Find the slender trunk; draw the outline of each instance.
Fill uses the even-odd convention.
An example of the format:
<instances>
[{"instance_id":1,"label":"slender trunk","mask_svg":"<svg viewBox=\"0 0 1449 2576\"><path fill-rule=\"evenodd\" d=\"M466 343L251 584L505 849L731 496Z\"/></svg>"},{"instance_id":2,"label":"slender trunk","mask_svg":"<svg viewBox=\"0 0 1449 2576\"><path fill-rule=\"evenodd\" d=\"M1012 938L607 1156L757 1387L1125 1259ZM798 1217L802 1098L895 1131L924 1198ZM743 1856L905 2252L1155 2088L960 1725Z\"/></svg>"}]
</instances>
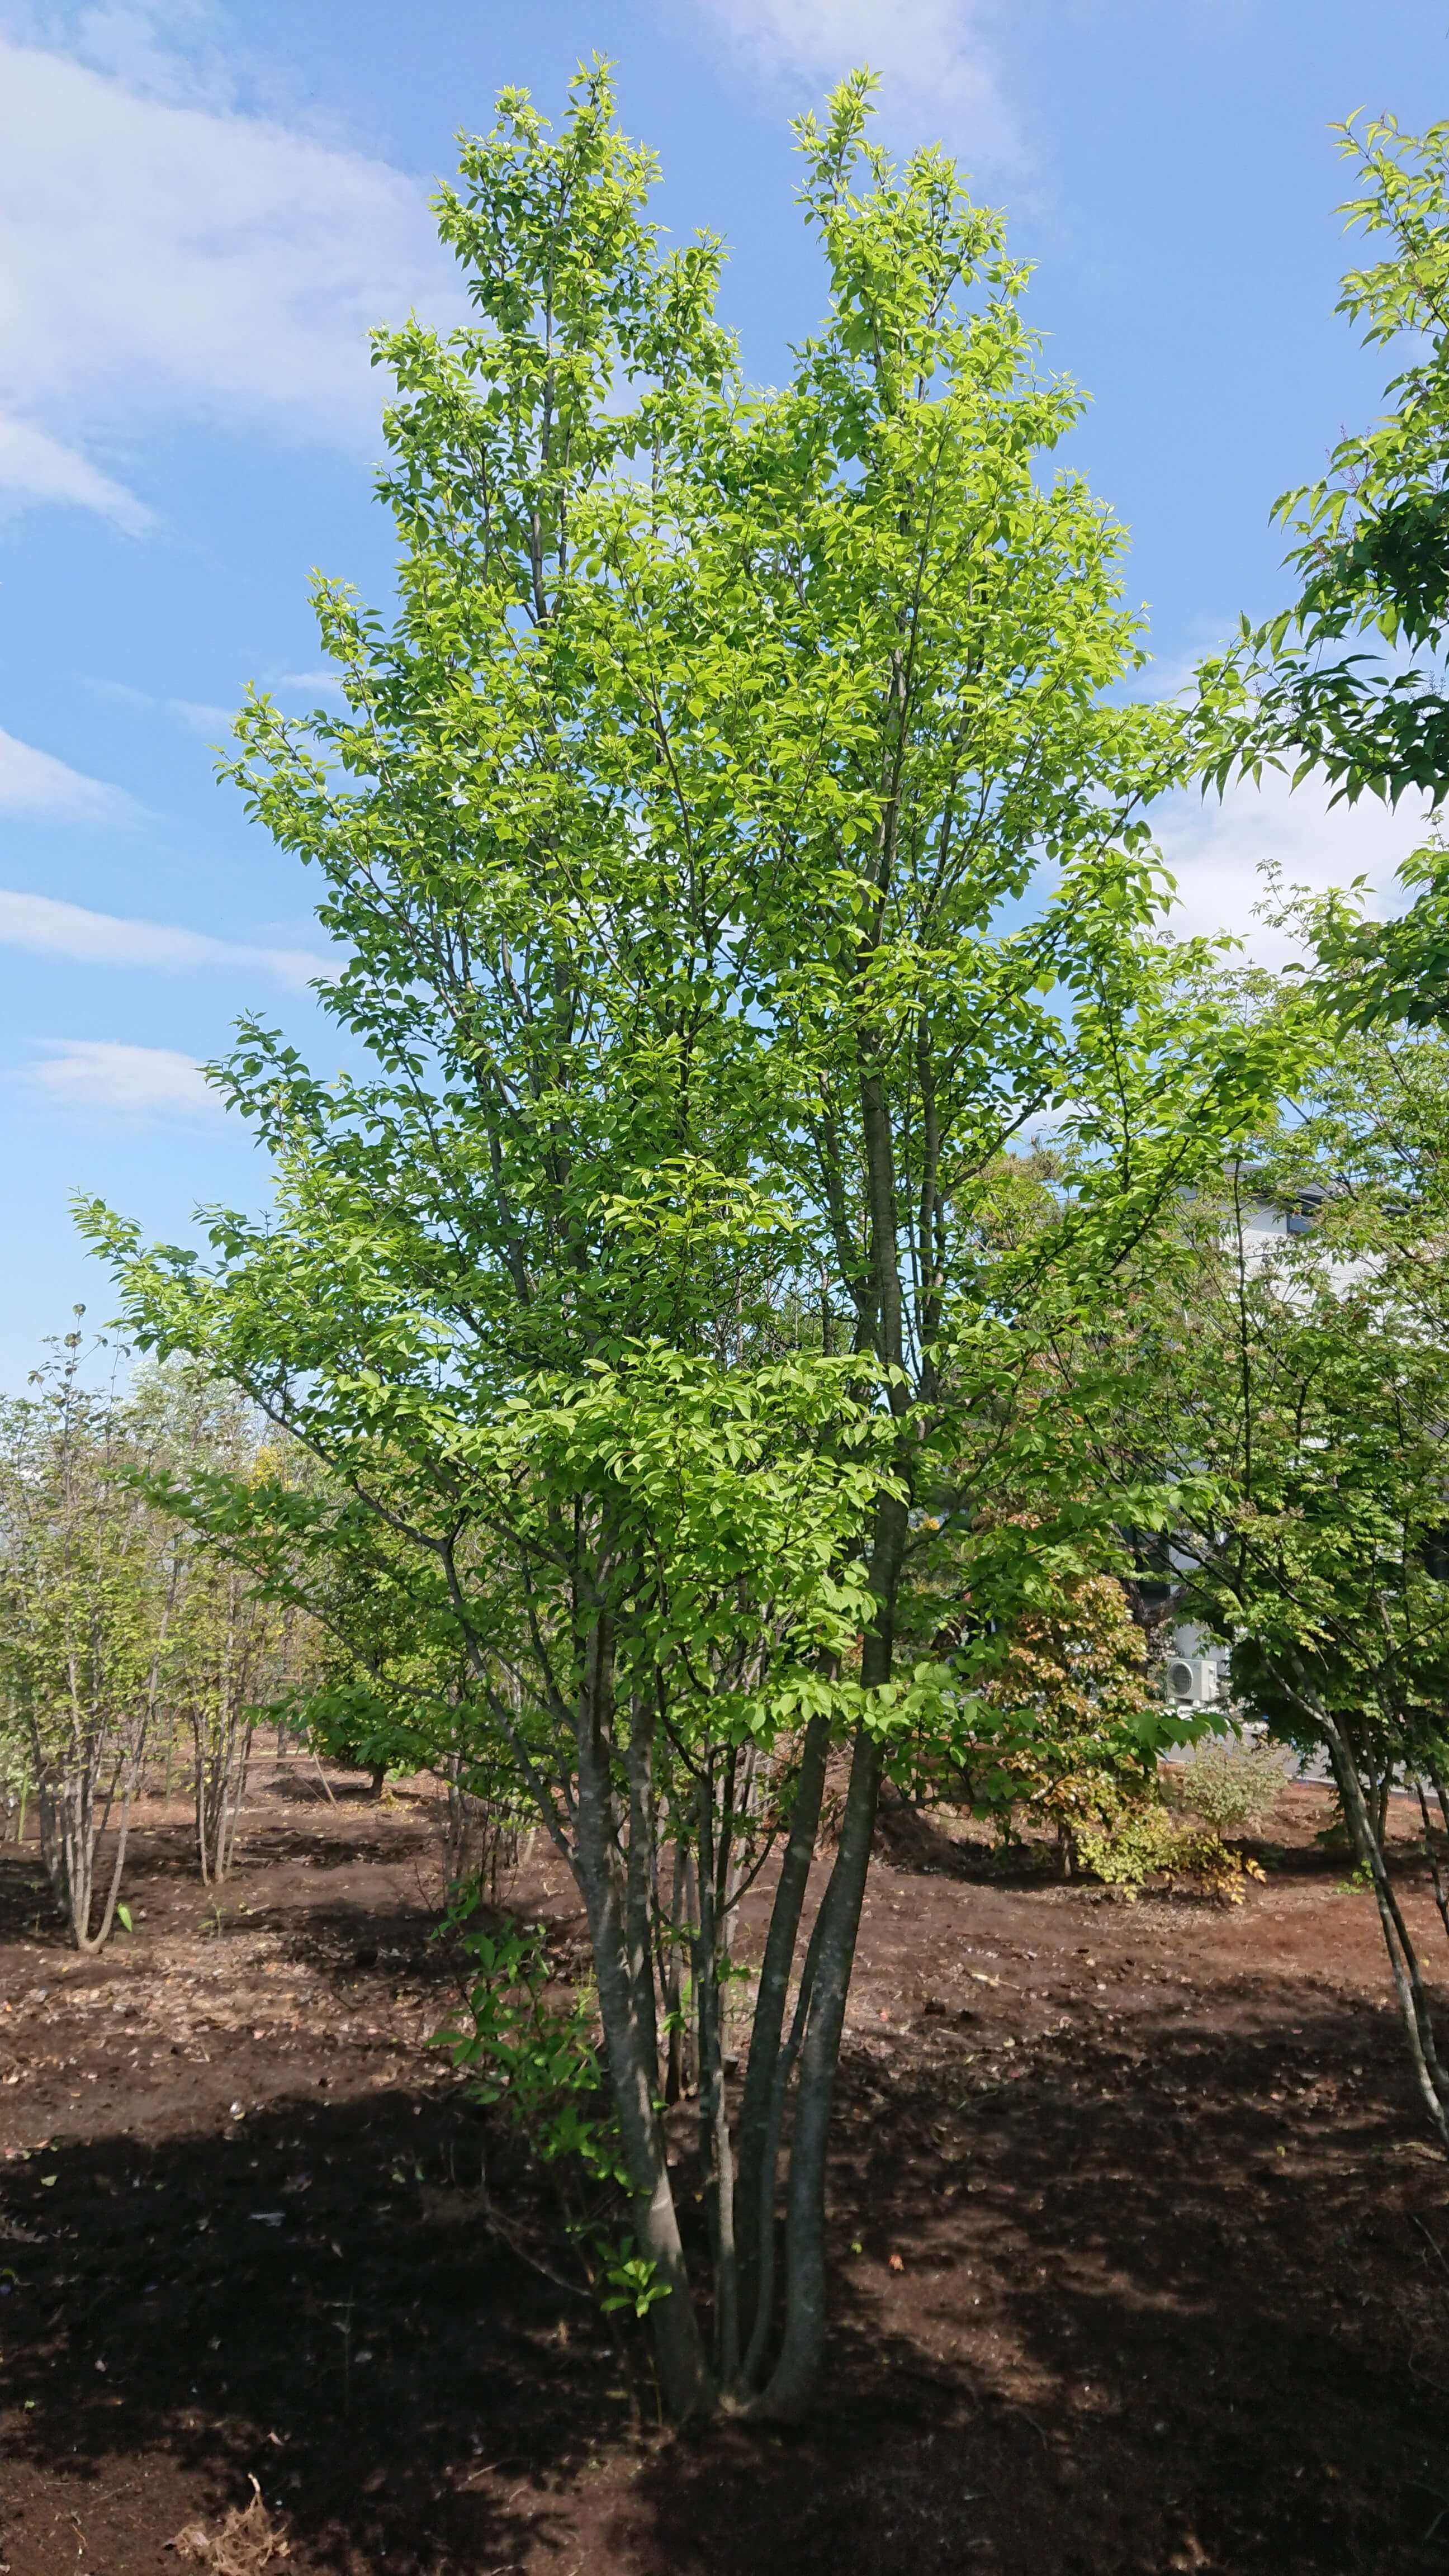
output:
<instances>
[{"instance_id":1,"label":"slender trunk","mask_svg":"<svg viewBox=\"0 0 1449 2576\"><path fill-rule=\"evenodd\" d=\"M688 1850L676 1827L672 1861L672 1880L668 1943L661 1982L668 2037L664 2092L667 2105L678 2102L685 2085L685 2031L683 2026L681 1957L685 1935L688 1874Z\"/></svg>"},{"instance_id":2,"label":"slender trunk","mask_svg":"<svg viewBox=\"0 0 1449 2576\"><path fill-rule=\"evenodd\" d=\"M244 1724L237 1730L229 1751L227 1780L222 1805L215 1876L218 1881L228 1875L233 1864L237 1829L244 1802L249 1773L254 1728Z\"/></svg>"},{"instance_id":3,"label":"slender trunk","mask_svg":"<svg viewBox=\"0 0 1449 2576\"><path fill-rule=\"evenodd\" d=\"M799 2064L799 2082L790 2159L785 2237L786 2283L784 2330L779 2358L755 2411L776 2420L799 2420L815 2389L823 2356L826 2322L825 2201L829 2126L844 2018L870 1853L882 1765L880 1742L863 1730L856 1736L839 1846L822 1903L817 1965Z\"/></svg>"},{"instance_id":4,"label":"slender trunk","mask_svg":"<svg viewBox=\"0 0 1449 2576\"><path fill-rule=\"evenodd\" d=\"M93 1780L88 1770L78 1770L62 1784L60 1807L64 1902L73 1941L83 1950L91 1908L94 1837Z\"/></svg>"},{"instance_id":5,"label":"slender trunk","mask_svg":"<svg viewBox=\"0 0 1449 2576\"><path fill-rule=\"evenodd\" d=\"M64 1869L60 1809L60 1785L48 1770L41 1770L38 1787L38 1827L42 1862L55 1905L62 1911L66 1910Z\"/></svg>"},{"instance_id":6,"label":"slender trunk","mask_svg":"<svg viewBox=\"0 0 1449 2576\"><path fill-rule=\"evenodd\" d=\"M1336 1719L1320 1706L1317 1712L1332 1758L1342 1800L1359 1862L1369 1873L1412 2062L1423 2102L1443 2145L1449 2150L1449 2089L1439 2065L1431 2014L1415 1950L1390 1881L1381 1844L1376 1834L1348 1738Z\"/></svg>"},{"instance_id":7,"label":"slender trunk","mask_svg":"<svg viewBox=\"0 0 1449 2576\"><path fill-rule=\"evenodd\" d=\"M626 1938L638 1999L637 2008L657 2086L659 2050L652 1931L653 1898L656 1878L654 1802L652 1784L654 1720L652 1710L640 1695L635 1702L624 1761L629 1793L628 1838L626 1861Z\"/></svg>"},{"instance_id":8,"label":"slender trunk","mask_svg":"<svg viewBox=\"0 0 1449 2576\"><path fill-rule=\"evenodd\" d=\"M863 1727L855 1737L840 1839L814 1932L815 1968L801 2045L786 2205L784 2326L779 2357L754 2411L777 2420L798 2420L810 2402L823 2358L827 2315L826 2196L828 2141L834 2088L884 1762L881 1743ZM894 1142L878 1032L866 1026L858 1034L859 1099L870 1254L870 1308L876 1354L892 1373L886 1388L891 1411L903 1430L913 1403L904 1375L904 1318ZM868 1692L892 1678L895 1615L908 1527L908 1502L898 1495L881 1498L876 1510L869 1571L876 1615L863 1641L861 1681ZM882 820L882 885L888 882L899 813L892 793ZM858 1334L868 1319L858 1306Z\"/></svg>"},{"instance_id":9,"label":"slender trunk","mask_svg":"<svg viewBox=\"0 0 1449 2576\"><path fill-rule=\"evenodd\" d=\"M708 2179L714 2259L716 2369L723 2386L733 2387L739 2372L739 2319L734 2220L734 2159L729 2132L724 2077L720 1974L719 1876L728 1866L727 1852L714 1847L714 1785L712 1761L707 1758L700 1783L698 1831L700 1922L694 1958L700 2042L700 2125L704 2164ZM726 1841L727 1815L720 1839Z\"/></svg>"},{"instance_id":10,"label":"slender trunk","mask_svg":"<svg viewBox=\"0 0 1449 2576\"><path fill-rule=\"evenodd\" d=\"M203 1886L210 1885L210 1839L208 1829L209 1786L204 1716L199 1706L192 1710L195 1826L199 1869Z\"/></svg>"},{"instance_id":11,"label":"slender trunk","mask_svg":"<svg viewBox=\"0 0 1449 2576\"><path fill-rule=\"evenodd\" d=\"M740 2377L744 2387L754 2391L760 2386L772 2331L776 2256L776 2201L779 2157L787 2092L809 2019L822 1936L829 1922L824 1907L818 1909L806 1950L789 2038L778 2053L766 2116L752 2211L758 2256L755 2274L753 2325Z\"/></svg>"},{"instance_id":12,"label":"slender trunk","mask_svg":"<svg viewBox=\"0 0 1449 2576\"><path fill-rule=\"evenodd\" d=\"M129 1774L124 1792L111 1877L100 1924L93 1936L88 1929L91 1895L91 1871L87 1870L86 1895L86 1927L76 1922L73 1927L76 1946L83 1954L92 1955L103 1949L111 1934L124 1870L134 1778L134 1774Z\"/></svg>"},{"instance_id":13,"label":"slender trunk","mask_svg":"<svg viewBox=\"0 0 1449 2576\"><path fill-rule=\"evenodd\" d=\"M773 2234L774 2168L764 2179L765 2145L793 1961L819 1824L829 1738L828 1720L817 1712L806 1728L788 1838L780 1869L759 1976L738 2128L739 2217L738 2232L741 2311L753 2330L764 2230Z\"/></svg>"},{"instance_id":14,"label":"slender trunk","mask_svg":"<svg viewBox=\"0 0 1449 2576\"><path fill-rule=\"evenodd\" d=\"M1449 1892L1445 1886L1438 1853L1434 1844L1429 1809L1422 1776L1417 1776L1415 1783L1424 1831L1425 1849L1429 1863L1436 1907L1445 1933L1449 1937ZM1446 1811L1445 1791L1436 1771L1434 1775L1436 1795L1442 1817ZM1449 1830L1449 1818L1445 1827Z\"/></svg>"},{"instance_id":15,"label":"slender trunk","mask_svg":"<svg viewBox=\"0 0 1449 2576\"><path fill-rule=\"evenodd\" d=\"M588 1673L577 1719L576 1871L588 1918L612 2098L628 2167L635 2185L635 2225L642 2255L653 2264L655 2280L666 2293L649 2310L660 2382L666 2405L677 2420L689 2420L713 2410L714 2391L695 2314L654 2094L657 2069L639 2012L639 1987L629 1955L624 1904L613 1846L613 1786L610 1774L612 1647L607 1618L599 1616L588 1644Z\"/></svg>"}]
</instances>

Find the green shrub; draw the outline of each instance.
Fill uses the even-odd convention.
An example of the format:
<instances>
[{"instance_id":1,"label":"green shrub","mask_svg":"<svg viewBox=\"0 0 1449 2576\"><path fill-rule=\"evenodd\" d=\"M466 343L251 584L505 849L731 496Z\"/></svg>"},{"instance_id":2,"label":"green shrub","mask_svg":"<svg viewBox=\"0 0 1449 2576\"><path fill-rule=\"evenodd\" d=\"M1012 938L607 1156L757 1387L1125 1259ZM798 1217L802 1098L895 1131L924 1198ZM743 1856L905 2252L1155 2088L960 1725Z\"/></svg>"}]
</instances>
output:
<instances>
[{"instance_id":1,"label":"green shrub","mask_svg":"<svg viewBox=\"0 0 1449 2576\"><path fill-rule=\"evenodd\" d=\"M1075 1838L1078 1856L1100 1881L1133 1901L1151 1880L1194 1884L1200 1893L1234 1905L1243 1901L1248 1876L1262 1877L1256 1864L1229 1850L1214 1830L1182 1825L1161 1800L1147 1799L1124 1805L1096 1829L1080 1830Z\"/></svg>"},{"instance_id":2,"label":"green shrub","mask_svg":"<svg viewBox=\"0 0 1449 2576\"><path fill-rule=\"evenodd\" d=\"M1219 1837L1256 1833L1271 1817L1283 1793L1286 1780L1280 1748L1263 1741L1229 1742L1218 1740L1203 1745L1179 1774L1175 1787L1176 1798Z\"/></svg>"},{"instance_id":3,"label":"green shrub","mask_svg":"<svg viewBox=\"0 0 1449 2576\"><path fill-rule=\"evenodd\" d=\"M470 2098L498 2110L552 2182L584 2278L607 2315L626 2309L642 2320L656 2301L670 2294L630 2234L614 2235L609 2228L633 2193L600 2067L595 2000L590 1989L575 1988L567 2004L550 2000L551 1967L544 1935L505 1916L494 1934L467 1927L481 1900L477 1878L456 1890L444 1926L459 1934L475 1966L462 2021L434 2035L459 2067L474 2069Z\"/></svg>"}]
</instances>

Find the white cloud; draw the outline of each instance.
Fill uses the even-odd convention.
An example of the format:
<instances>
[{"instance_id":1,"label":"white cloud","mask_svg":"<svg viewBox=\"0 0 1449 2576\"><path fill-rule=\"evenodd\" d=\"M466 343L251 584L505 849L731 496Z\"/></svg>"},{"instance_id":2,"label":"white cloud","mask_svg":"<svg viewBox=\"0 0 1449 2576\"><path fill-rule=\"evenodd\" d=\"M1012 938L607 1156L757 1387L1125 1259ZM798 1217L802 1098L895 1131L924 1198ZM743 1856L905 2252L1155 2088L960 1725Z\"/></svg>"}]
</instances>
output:
<instances>
[{"instance_id":1,"label":"white cloud","mask_svg":"<svg viewBox=\"0 0 1449 2576\"><path fill-rule=\"evenodd\" d=\"M0 731L0 812L46 819L85 823L122 824L136 820L138 809L131 798L118 788L75 771L59 759Z\"/></svg>"},{"instance_id":2,"label":"white cloud","mask_svg":"<svg viewBox=\"0 0 1449 2576\"><path fill-rule=\"evenodd\" d=\"M449 323L463 312L453 264L438 244L421 183L365 153L319 141L274 117L242 113L204 86L197 105L188 59L158 43L156 10L99 9L61 17L33 12L20 24L52 41L0 44L0 481L22 497L80 502L134 529L148 513L110 469L159 432L209 425L352 446L375 445L382 388L369 366L366 332L377 321L402 320L416 302Z\"/></svg>"},{"instance_id":3,"label":"white cloud","mask_svg":"<svg viewBox=\"0 0 1449 2576\"><path fill-rule=\"evenodd\" d=\"M223 1114L223 1104L207 1084L198 1064L177 1050L102 1041L74 1040L46 1042L46 1060L30 1068L25 1080L64 1108L134 1120L161 1117L211 1117Z\"/></svg>"},{"instance_id":4,"label":"white cloud","mask_svg":"<svg viewBox=\"0 0 1449 2576\"><path fill-rule=\"evenodd\" d=\"M219 44L206 41L225 32L220 10L209 0L0 0L0 12L10 33L21 40L70 53L98 70L123 78L131 89L169 101L230 105L235 98L235 77Z\"/></svg>"},{"instance_id":5,"label":"white cloud","mask_svg":"<svg viewBox=\"0 0 1449 2576\"><path fill-rule=\"evenodd\" d=\"M233 942L173 925L113 916L56 899L18 891L0 890L0 946L77 963L184 973L202 970L261 971L297 988L327 969L324 960L302 949Z\"/></svg>"},{"instance_id":6,"label":"white cloud","mask_svg":"<svg viewBox=\"0 0 1449 2576\"><path fill-rule=\"evenodd\" d=\"M90 679L89 685L104 697L138 708L148 715L161 713L174 718L190 730L205 735L210 741L230 739L236 718L236 707L175 697L165 697L106 676Z\"/></svg>"},{"instance_id":7,"label":"white cloud","mask_svg":"<svg viewBox=\"0 0 1449 2576\"><path fill-rule=\"evenodd\" d=\"M175 715L191 730L205 736L208 742L229 741L236 721L236 709L209 703L173 698L165 702L169 711Z\"/></svg>"},{"instance_id":8,"label":"white cloud","mask_svg":"<svg viewBox=\"0 0 1449 2576\"><path fill-rule=\"evenodd\" d=\"M107 518L128 533L139 534L154 524L154 514L122 485L74 450L35 426L0 416L0 492L23 502L36 501L80 506Z\"/></svg>"},{"instance_id":9,"label":"white cloud","mask_svg":"<svg viewBox=\"0 0 1449 2576\"><path fill-rule=\"evenodd\" d=\"M884 129L908 143L941 140L981 169L1019 171L1026 156L1018 115L1007 98L991 38L1000 12L992 0L698 0L701 17L731 55L761 86L817 108L824 91L852 69L866 65L881 76L878 105Z\"/></svg>"},{"instance_id":10,"label":"white cloud","mask_svg":"<svg viewBox=\"0 0 1449 2576\"><path fill-rule=\"evenodd\" d=\"M1287 938L1252 916L1264 897L1263 865L1278 867L1285 883L1323 891L1365 877L1371 889L1370 912L1382 915L1403 899L1394 886L1395 870L1423 840L1427 806L1405 798L1395 811L1366 796L1355 805L1329 805L1329 788L1312 778L1295 791L1282 776L1266 771L1260 787L1244 781L1231 787L1220 802L1216 795L1174 797L1157 810L1153 825L1165 861L1177 881L1180 902L1172 924L1181 937L1227 931L1243 941L1246 954L1261 964L1279 965L1292 953Z\"/></svg>"},{"instance_id":11,"label":"white cloud","mask_svg":"<svg viewBox=\"0 0 1449 2576\"><path fill-rule=\"evenodd\" d=\"M343 685L340 675L335 669L325 668L285 674L274 685L284 691L339 696L343 695Z\"/></svg>"}]
</instances>

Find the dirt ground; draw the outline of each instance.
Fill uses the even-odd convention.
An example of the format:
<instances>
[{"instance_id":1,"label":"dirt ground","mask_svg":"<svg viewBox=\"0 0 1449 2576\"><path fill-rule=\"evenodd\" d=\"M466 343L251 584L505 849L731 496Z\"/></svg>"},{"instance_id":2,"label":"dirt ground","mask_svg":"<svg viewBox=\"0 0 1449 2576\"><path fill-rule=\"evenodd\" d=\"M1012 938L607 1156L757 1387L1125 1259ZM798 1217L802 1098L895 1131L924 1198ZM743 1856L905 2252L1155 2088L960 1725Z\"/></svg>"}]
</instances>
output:
<instances>
[{"instance_id":1,"label":"dirt ground","mask_svg":"<svg viewBox=\"0 0 1449 2576\"><path fill-rule=\"evenodd\" d=\"M334 1774L335 1806L302 1764L257 1782L239 1868L217 1902L196 1883L181 1811L145 1815L128 1887L136 1927L96 1962L76 1962L52 1930L32 1846L0 1852L0 2576L156 2576L191 2565L281 2568L256 2535L287 2543L286 2576L956 2576L1162 2576L1449 2570L1449 2176L1414 2109L1370 1898L1340 1889L1345 1865L1314 1848L1321 1793L1288 1792L1262 1883L1239 1913L1166 1897L1130 1905L991 1869L984 1855L905 1815L889 1828L873 1871L840 2095L832 2195L836 2293L829 2369L814 2422L798 2435L640 2429L605 2331L487 2231L475 2191L490 2124L428 2038L448 2012L454 1971L432 1932L442 1886L438 1807L417 1785L379 1808ZM579 1930L561 1870L540 1863L509 1894L567 1957ZM1449 1967L1427 1892L1406 1854L1402 1893L1431 1961ZM207 2554L256 2478L262 2498L231 2558Z\"/></svg>"}]
</instances>

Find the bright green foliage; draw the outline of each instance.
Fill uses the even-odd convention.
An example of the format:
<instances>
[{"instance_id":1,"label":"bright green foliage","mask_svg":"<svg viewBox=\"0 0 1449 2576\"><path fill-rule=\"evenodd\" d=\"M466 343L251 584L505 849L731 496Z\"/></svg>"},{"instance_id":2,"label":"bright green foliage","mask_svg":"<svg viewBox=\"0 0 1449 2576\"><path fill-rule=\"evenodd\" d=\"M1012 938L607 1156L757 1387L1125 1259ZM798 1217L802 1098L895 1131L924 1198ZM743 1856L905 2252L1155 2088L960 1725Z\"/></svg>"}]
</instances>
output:
<instances>
[{"instance_id":1,"label":"bright green foliage","mask_svg":"<svg viewBox=\"0 0 1449 2576\"><path fill-rule=\"evenodd\" d=\"M608 2112L597 2042L597 2013L587 1994L577 1990L566 2006L548 2000L552 1968L542 1935L507 1919L494 1933L475 1931L462 1935L476 1972L468 1993L468 2028L443 2030L435 2043L447 2048L455 2065L478 2070L468 2091L479 2104L500 2106L508 2123L554 2180L567 2232L588 2284L606 2315L628 2308L640 2321L668 2290L630 2236L610 2234L610 2216L632 2188L617 2127ZM459 1930L475 1908L477 1889L458 1890L444 1928Z\"/></svg>"},{"instance_id":2,"label":"bright green foliage","mask_svg":"<svg viewBox=\"0 0 1449 2576\"><path fill-rule=\"evenodd\" d=\"M1053 1832L1069 1852L1080 1831L1141 1796L1155 1775L1156 1755L1182 1733L1147 1668L1143 1634L1132 1619L1120 1585L1105 1576L1063 1583L1048 1608L1029 1610L962 1643L953 1660L968 1691L953 1752L975 1811Z\"/></svg>"},{"instance_id":3,"label":"bright green foliage","mask_svg":"<svg viewBox=\"0 0 1449 2576\"><path fill-rule=\"evenodd\" d=\"M1184 1467L1171 1559L1181 1580L1180 1610L1231 1641L1234 1695L1289 1744L1329 1752L1355 1854L1374 1892L1422 2100L1449 2145L1449 2074L1439 2061L1427 1986L1385 1858L1383 1816L1391 1778L1401 1768L1440 1796L1449 1779L1444 1719L1449 1683L1449 1577L1443 1468L1445 1279L1443 1221L1445 1054L1439 1039L1348 1035L1324 1056L1295 1122L1228 1191L1183 1213L1180 1248L1162 1247L1154 1279L1120 1317L1142 1359L1139 1398L1118 1429L1136 1459L1167 1446ZM1266 1239L1247 1223L1254 1201L1289 1210L1306 1230Z\"/></svg>"},{"instance_id":4,"label":"bright green foliage","mask_svg":"<svg viewBox=\"0 0 1449 2576\"><path fill-rule=\"evenodd\" d=\"M181 1739L194 1793L198 1863L203 1883L219 1882L230 1870L258 1718L279 1713L316 1676L316 1630L282 1583L265 1586L232 1548L220 1547L202 1533L207 1509L191 1510L187 1495L242 1492L299 1476L301 1454L286 1458L263 1438L256 1411L229 1386L182 1362L138 1372L130 1407L146 1438L137 1472L153 1510L168 1533L170 1595L165 1653L159 1676L157 1722Z\"/></svg>"},{"instance_id":5,"label":"bright green foliage","mask_svg":"<svg viewBox=\"0 0 1449 2576\"><path fill-rule=\"evenodd\" d=\"M1324 650L1350 637L1374 637L1397 652L1439 652L1449 603L1449 147L1449 122L1411 136L1386 117L1340 128L1341 148L1355 165L1363 190L1341 209L1351 222L1389 245L1388 257L1345 275L1339 310L1363 327L1368 345L1408 344L1410 361L1385 389L1393 407L1371 428L1340 440L1324 478L1284 494L1274 507L1298 540L1289 561L1304 583L1294 607L1254 634L1245 626L1238 650L1202 668L1205 710L1224 727L1215 758L1220 780L1240 761L1280 763L1286 750L1327 774L1350 801L1366 790L1393 801L1414 786L1438 799L1449 768L1449 711L1436 681L1417 670Z\"/></svg>"},{"instance_id":6,"label":"bright green foliage","mask_svg":"<svg viewBox=\"0 0 1449 2576\"><path fill-rule=\"evenodd\" d=\"M216 1081L274 1154L280 1198L269 1223L214 1212L207 1265L88 1209L143 1344L195 1352L306 1445L317 1479L191 1494L186 1508L336 1630L328 1720L530 1798L574 1872L589 1915L608 2079L661 2297L653 2321L669 2403L689 2414L713 2402L656 2115L662 1962L688 1944L709 2171L717 2382L784 2415L806 2403L823 2335L824 2141L880 1768L948 1735L960 1692L934 1641L944 1566L965 1566L984 1614L1003 1508L1032 1512L1038 1585L1053 1549L1089 1573L1134 1478L1106 1491L1088 1414L1106 1386L1084 1367L1075 1410L1048 1402L1050 1370L1172 1196L1264 1117L1282 1052L1222 1014L1159 933L1164 894L1141 808L1185 772L1179 719L1113 695L1140 657L1117 577L1123 539L1077 475L1043 470L1082 404L1041 370L999 217L974 207L937 151L894 169L870 142L863 76L800 126L804 211L826 259L829 313L780 391L748 391L713 312L717 245L662 256L645 211L653 164L618 132L602 70L581 75L558 137L511 91L439 207L479 319L444 343L414 323L377 343L397 382L381 490L402 542L392 623L325 583L316 604L346 710L295 724L254 696L231 773L273 837L316 870L341 969L319 998L371 1057L365 1073L322 1084L275 1035L253 1024ZM774 1836L786 1846L744 2085L738 2225L722 2037L734 1907ZM828 1747L850 1745L846 1809L790 2042L782 2020ZM1069 1102L1079 1142L1068 1180L1017 1184L1005 1148ZM772 2374L775 2174L795 2070L783 2341ZM664 1854L680 1909L664 1937Z\"/></svg>"},{"instance_id":7,"label":"bright green foliage","mask_svg":"<svg viewBox=\"0 0 1449 2576\"><path fill-rule=\"evenodd\" d=\"M1126 1804L1096 1826L1084 1829L1078 1838L1081 1859L1097 1878L1132 1902L1153 1882L1174 1886L1185 1884L1197 1893L1231 1905L1243 1902L1248 1878L1262 1875L1256 1863L1228 1850L1215 1830L1183 1826L1158 1796L1148 1794Z\"/></svg>"},{"instance_id":8,"label":"bright green foliage","mask_svg":"<svg viewBox=\"0 0 1449 2576\"><path fill-rule=\"evenodd\" d=\"M1184 1517L1174 1537L1181 1559L1196 1566L1183 1608L1234 1641L1233 1685L1292 1742L1319 1743L1321 1709L1336 1713L1377 1763L1391 1741L1398 1759L1425 1730L1437 1735L1449 1662L1449 1597L1437 1574L1436 1534L1445 1518L1442 1479L1443 1375L1439 1347L1422 1332L1416 1288L1431 1248L1423 1242L1402 1266L1390 1251L1404 1212L1390 1209L1380 1231L1367 1199L1345 1187L1341 1206L1326 1205L1308 1234L1265 1245L1241 1233L1247 1208L1205 1204L1195 1213L1190 1272L1166 1264L1157 1312L1141 1317L1156 1339L1155 1364L1172 1381L1172 1414L1162 1413L1162 1431L1195 1472L1180 1488ZM1253 1193L1274 1187L1266 1169Z\"/></svg>"},{"instance_id":9,"label":"bright green foliage","mask_svg":"<svg viewBox=\"0 0 1449 2576\"><path fill-rule=\"evenodd\" d=\"M1293 764L1295 782L1320 771L1350 803L1366 791L1395 804L1406 791L1423 791L1437 808L1449 782L1449 707L1439 670L1449 613L1449 122L1408 135L1391 116L1341 128L1341 147L1355 165L1361 189L1342 211L1388 254L1346 275L1339 310L1363 327L1368 345L1403 346L1409 361L1385 388L1390 407L1373 427L1340 440L1322 479L1281 496L1274 509L1296 538L1288 561L1303 583L1294 606L1255 632L1246 623L1232 650L1201 665L1199 722L1205 765L1220 787L1234 770ZM1443 1012L1449 979L1449 905L1437 830L1400 870L1405 884L1424 889L1406 917L1380 928L1341 913L1325 915L1320 953L1343 1007L1361 1019L1433 1019ZM1349 640L1371 648L1338 651Z\"/></svg>"}]
</instances>

